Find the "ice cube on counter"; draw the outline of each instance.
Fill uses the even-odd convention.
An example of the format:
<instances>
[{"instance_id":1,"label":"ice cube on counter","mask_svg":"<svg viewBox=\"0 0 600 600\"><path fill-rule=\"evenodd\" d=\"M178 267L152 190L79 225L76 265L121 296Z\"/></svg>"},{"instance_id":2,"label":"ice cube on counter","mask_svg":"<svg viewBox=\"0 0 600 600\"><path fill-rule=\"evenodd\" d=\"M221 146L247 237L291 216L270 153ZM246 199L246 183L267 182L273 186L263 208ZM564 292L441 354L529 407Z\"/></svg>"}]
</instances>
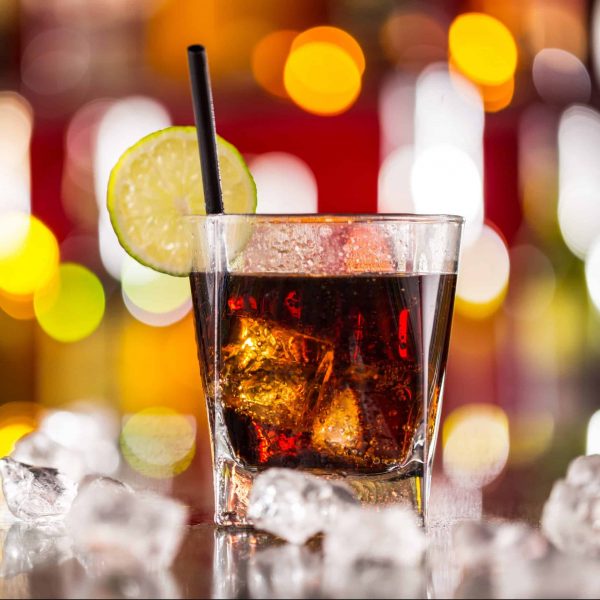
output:
<instances>
[{"instance_id":1,"label":"ice cube on counter","mask_svg":"<svg viewBox=\"0 0 600 600\"><path fill-rule=\"evenodd\" d=\"M541 523L543 532L557 548L568 553L593 557L600 557L600 455L579 456L571 462L565 479L556 482L549 497L544 506Z\"/></svg>"},{"instance_id":2,"label":"ice cube on counter","mask_svg":"<svg viewBox=\"0 0 600 600\"><path fill-rule=\"evenodd\" d=\"M48 412L42 420L38 430L22 438L16 445L11 457L18 461L37 466L55 468L77 481L89 474L111 475L118 469L120 459L116 443L118 432L112 413L101 409L89 410L57 410Z\"/></svg>"},{"instance_id":3,"label":"ice cube on counter","mask_svg":"<svg viewBox=\"0 0 600 600\"><path fill-rule=\"evenodd\" d=\"M62 518L69 510L77 493L78 486L74 481L54 468L36 467L6 457L0 460L0 472L5 500L9 509L14 516L25 521L51 520Z\"/></svg>"},{"instance_id":4,"label":"ice cube on counter","mask_svg":"<svg viewBox=\"0 0 600 600\"><path fill-rule=\"evenodd\" d=\"M416 567L422 563L427 545L425 532L418 522L416 515L409 509L400 507L352 507L339 512L334 519L328 520L326 533L323 543L324 558L327 565L335 565L338 572L349 574L361 564L365 563L397 566Z\"/></svg>"},{"instance_id":5,"label":"ice cube on counter","mask_svg":"<svg viewBox=\"0 0 600 600\"><path fill-rule=\"evenodd\" d=\"M98 478L82 485L68 516L67 525L73 539L77 556L90 570L98 573L105 572L124 565L138 565L148 570L157 570L169 567L177 554L185 532L188 514L187 508L176 500L148 492L134 492L128 487L110 478Z\"/></svg>"},{"instance_id":6,"label":"ice cube on counter","mask_svg":"<svg viewBox=\"0 0 600 600\"><path fill-rule=\"evenodd\" d=\"M341 512L357 505L358 501L351 490L343 484L326 480L307 473L290 469L272 468L260 474L254 482L250 497L248 519L258 528L273 534L293 544L302 544L318 533L324 531L328 524L336 519Z\"/></svg>"},{"instance_id":7,"label":"ice cube on counter","mask_svg":"<svg viewBox=\"0 0 600 600\"><path fill-rule=\"evenodd\" d=\"M535 560L545 556L549 550L549 544L540 532L524 523L518 522L502 522L464 521L456 524L452 532L452 560L462 571L474 571L480 569L493 568L504 562Z\"/></svg>"}]
</instances>

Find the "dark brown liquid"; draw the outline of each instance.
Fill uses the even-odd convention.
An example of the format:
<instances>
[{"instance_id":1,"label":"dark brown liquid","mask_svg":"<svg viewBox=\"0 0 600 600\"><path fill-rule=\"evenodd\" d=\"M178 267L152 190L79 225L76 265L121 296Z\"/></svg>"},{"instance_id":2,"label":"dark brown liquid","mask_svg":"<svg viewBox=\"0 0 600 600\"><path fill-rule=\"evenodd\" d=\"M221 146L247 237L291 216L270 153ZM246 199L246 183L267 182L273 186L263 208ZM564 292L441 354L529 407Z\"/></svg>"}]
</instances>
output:
<instances>
[{"instance_id":1,"label":"dark brown liquid","mask_svg":"<svg viewBox=\"0 0 600 600\"><path fill-rule=\"evenodd\" d=\"M277 465L312 469L335 468L356 472L381 472L407 462L423 437L423 380L428 379L429 399L427 428L431 434L435 422L440 385L445 367L455 283L455 275L393 275L322 277L263 275L228 275L223 284L225 301L222 311L221 348L219 358L221 406L231 446L239 461L251 469ZM204 274L192 275L197 321L202 318L199 310ZM424 378L423 365L427 360L428 368Z\"/></svg>"}]
</instances>

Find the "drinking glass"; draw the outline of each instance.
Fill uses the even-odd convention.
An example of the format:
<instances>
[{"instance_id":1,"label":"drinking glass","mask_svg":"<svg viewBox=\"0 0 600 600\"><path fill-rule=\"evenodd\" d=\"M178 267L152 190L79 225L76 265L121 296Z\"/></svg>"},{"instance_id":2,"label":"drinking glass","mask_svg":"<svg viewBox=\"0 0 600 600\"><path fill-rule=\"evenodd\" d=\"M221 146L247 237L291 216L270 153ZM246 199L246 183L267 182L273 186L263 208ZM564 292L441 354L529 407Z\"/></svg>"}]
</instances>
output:
<instances>
[{"instance_id":1,"label":"drinking glass","mask_svg":"<svg viewBox=\"0 0 600 600\"><path fill-rule=\"evenodd\" d=\"M449 215L216 215L191 218L194 263L191 279L200 366L212 440L215 498L215 523L227 526L246 526L249 494L255 477L270 466L287 467L346 482L364 504L409 504L421 518L425 517L440 410L455 290L462 218Z\"/></svg>"}]
</instances>

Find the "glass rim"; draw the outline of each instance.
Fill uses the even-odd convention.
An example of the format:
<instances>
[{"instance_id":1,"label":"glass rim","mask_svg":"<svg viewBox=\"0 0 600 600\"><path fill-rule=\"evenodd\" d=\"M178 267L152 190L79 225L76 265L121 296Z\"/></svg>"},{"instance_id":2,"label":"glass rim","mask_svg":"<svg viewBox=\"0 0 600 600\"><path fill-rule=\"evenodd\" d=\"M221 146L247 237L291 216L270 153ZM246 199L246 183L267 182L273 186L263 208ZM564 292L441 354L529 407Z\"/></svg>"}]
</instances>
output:
<instances>
[{"instance_id":1,"label":"glass rim","mask_svg":"<svg viewBox=\"0 0 600 600\"><path fill-rule=\"evenodd\" d=\"M192 221L196 220L217 219L233 220L239 218L261 219L267 221L279 222L283 221L290 222L317 223L354 222L398 222L432 224L448 224L452 223L461 225L465 224L465 218L459 215L451 214L384 213L275 213L271 214L263 213L239 213L231 214L222 213L207 215L184 215L184 219Z\"/></svg>"}]
</instances>

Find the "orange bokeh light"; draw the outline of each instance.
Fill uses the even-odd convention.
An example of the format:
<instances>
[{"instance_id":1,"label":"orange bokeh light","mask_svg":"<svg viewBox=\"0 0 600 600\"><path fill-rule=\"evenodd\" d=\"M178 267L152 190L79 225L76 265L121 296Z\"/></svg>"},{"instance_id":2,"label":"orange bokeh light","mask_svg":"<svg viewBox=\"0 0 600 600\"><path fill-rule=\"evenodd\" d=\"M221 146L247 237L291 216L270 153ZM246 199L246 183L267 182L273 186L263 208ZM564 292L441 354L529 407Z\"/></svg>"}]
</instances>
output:
<instances>
[{"instance_id":1,"label":"orange bokeh light","mask_svg":"<svg viewBox=\"0 0 600 600\"><path fill-rule=\"evenodd\" d=\"M356 65L361 75L364 73L366 63L364 54L360 45L350 34L343 30L332 26L318 26L304 31L296 36L291 47L292 51L297 49L308 43L317 42L330 43L344 50L352 59Z\"/></svg>"},{"instance_id":2,"label":"orange bokeh light","mask_svg":"<svg viewBox=\"0 0 600 600\"><path fill-rule=\"evenodd\" d=\"M278 97L287 98L288 94L284 86L283 75L285 64L294 40L299 33L294 30L280 30L268 34L258 42L253 51L251 65L255 80L268 92Z\"/></svg>"},{"instance_id":3,"label":"orange bokeh light","mask_svg":"<svg viewBox=\"0 0 600 600\"><path fill-rule=\"evenodd\" d=\"M0 290L0 310L2 310L11 317L18 320L32 320L35 316L33 304L33 297L31 294L22 296L10 294L4 291Z\"/></svg>"},{"instance_id":4,"label":"orange bokeh light","mask_svg":"<svg viewBox=\"0 0 600 600\"><path fill-rule=\"evenodd\" d=\"M356 101L361 89L361 73L353 58L342 48L330 42L310 42L292 49L285 66L284 73L284 84L289 95L297 105L309 112L320 115L335 115L344 112Z\"/></svg>"},{"instance_id":5,"label":"orange bokeh light","mask_svg":"<svg viewBox=\"0 0 600 600\"><path fill-rule=\"evenodd\" d=\"M459 16L452 23L449 33L449 51L452 62L462 74L475 83L486 86L498 86L510 80L514 75L517 64L517 46L511 33L505 25L493 17L480 13L467 13Z\"/></svg>"}]
</instances>

